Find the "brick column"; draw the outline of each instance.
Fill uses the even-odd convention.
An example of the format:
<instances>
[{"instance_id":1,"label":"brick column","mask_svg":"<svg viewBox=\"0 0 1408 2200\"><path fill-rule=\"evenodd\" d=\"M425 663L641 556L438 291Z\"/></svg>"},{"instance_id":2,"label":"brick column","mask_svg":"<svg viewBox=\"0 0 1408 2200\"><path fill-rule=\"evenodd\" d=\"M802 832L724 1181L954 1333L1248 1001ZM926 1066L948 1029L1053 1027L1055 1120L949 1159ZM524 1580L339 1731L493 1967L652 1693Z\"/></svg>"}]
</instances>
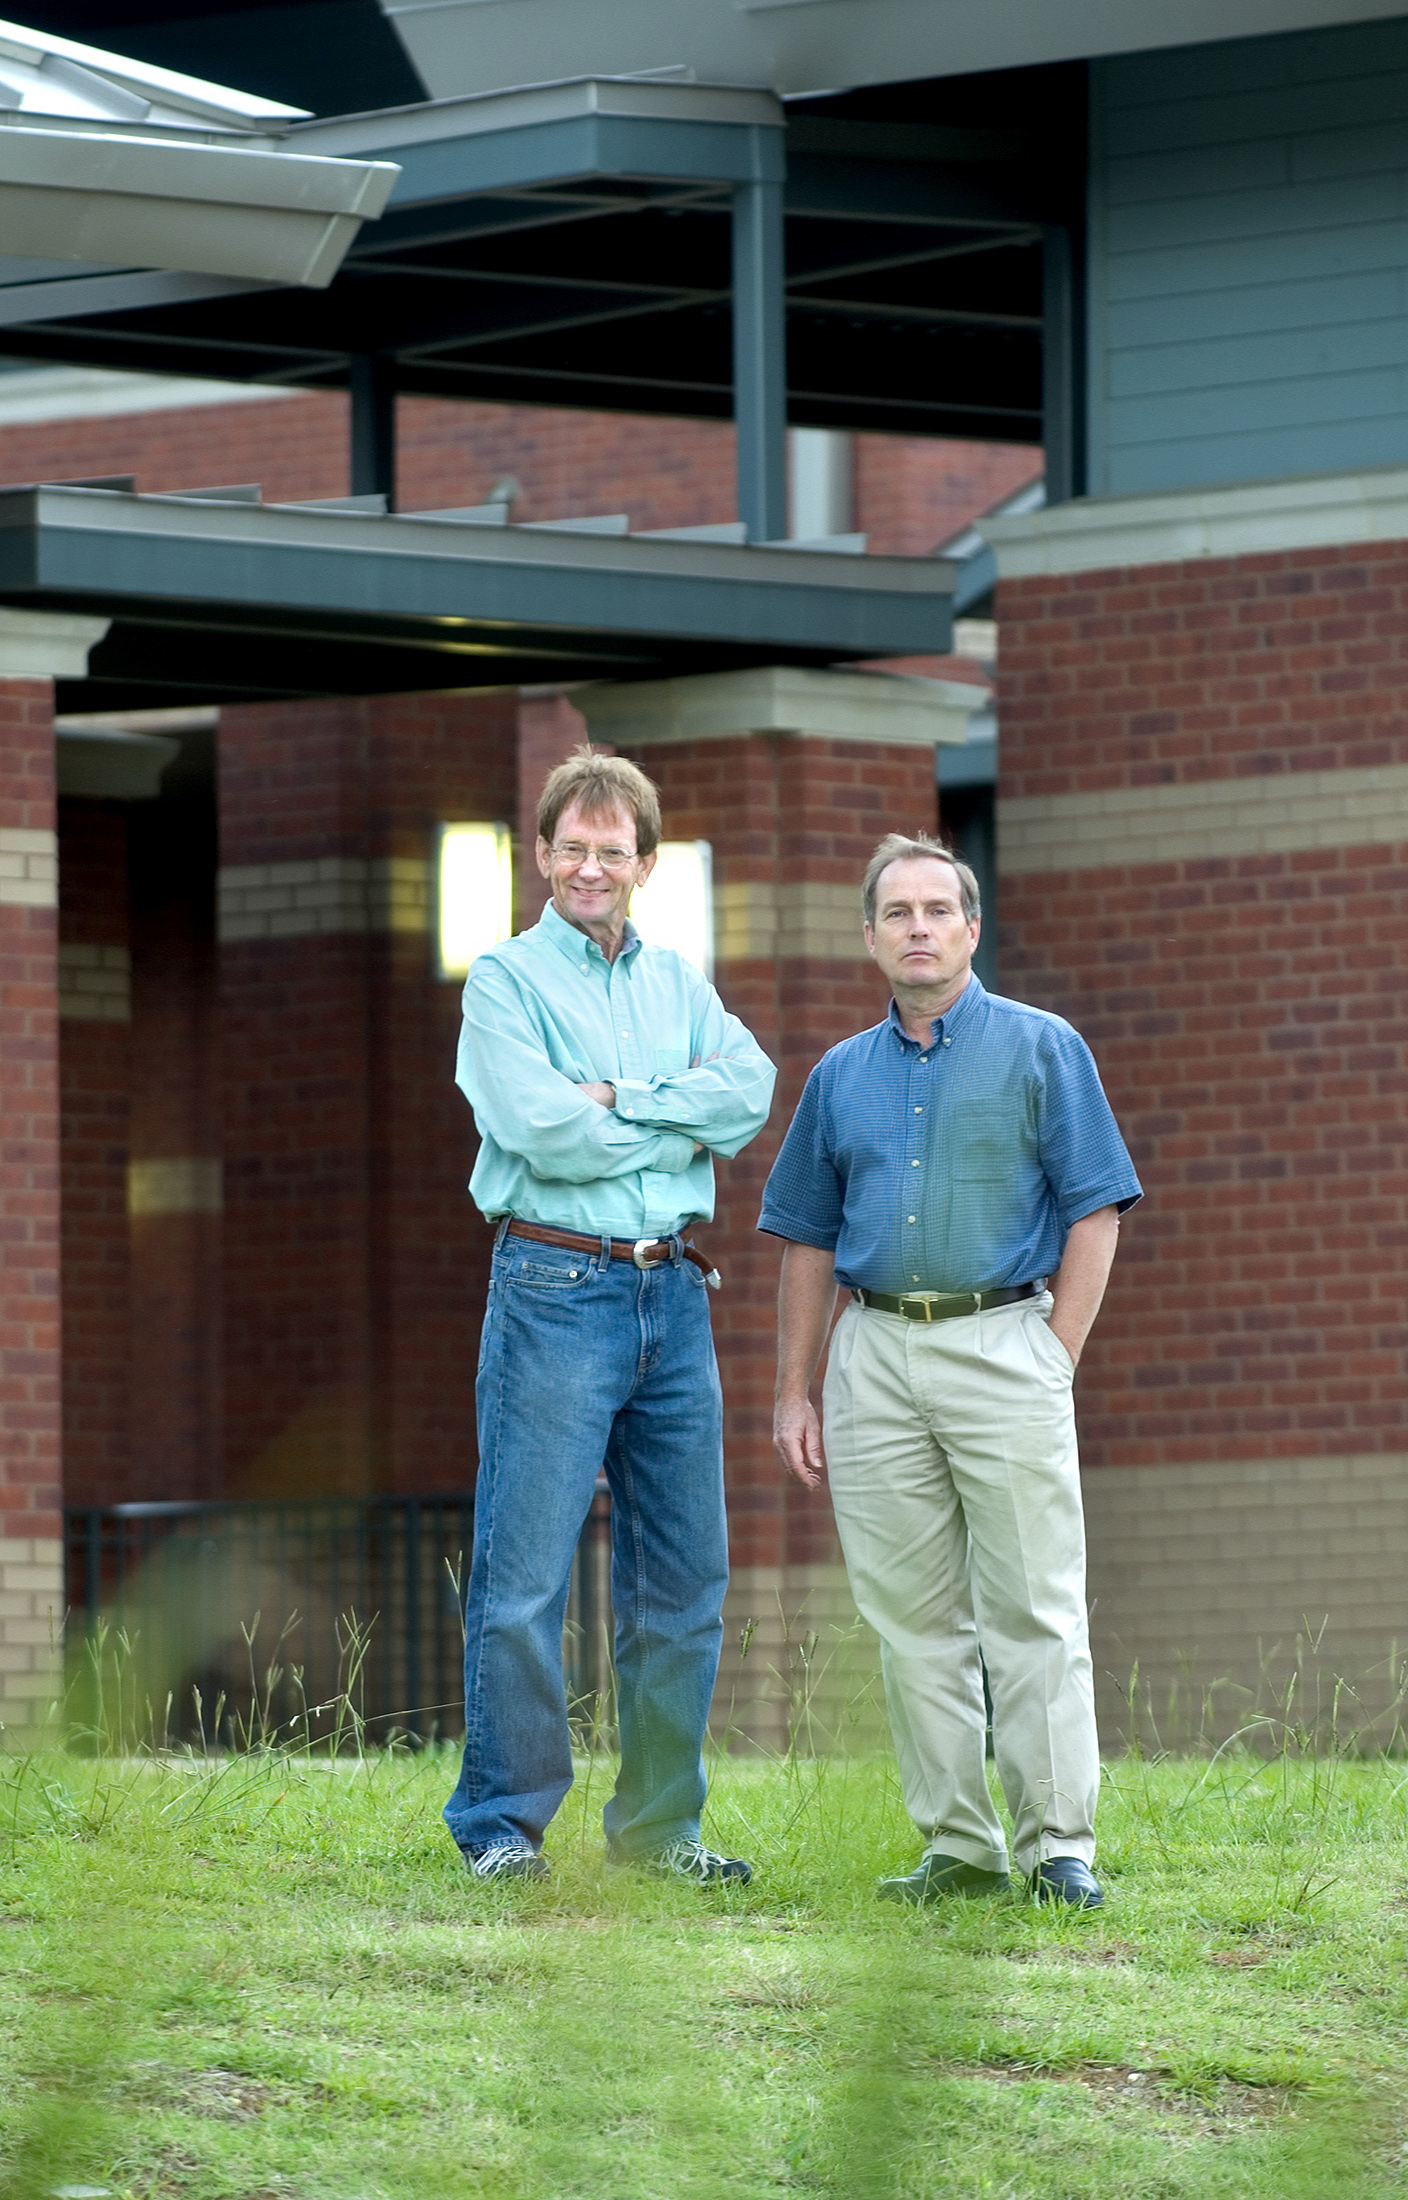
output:
<instances>
[{"instance_id":1,"label":"brick column","mask_svg":"<svg viewBox=\"0 0 1408 2200\"><path fill-rule=\"evenodd\" d=\"M221 720L219 917L224 1095L226 1493L241 1497L465 1488L474 1474L472 1379L490 1242L464 1191L473 1156L472 1116L452 1084L460 985L436 979L430 930L431 856L438 821L512 820L516 812L516 697L379 698L226 710Z\"/></svg>"},{"instance_id":2,"label":"brick column","mask_svg":"<svg viewBox=\"0 0 1408 2200\"><path fill-rule=\"evenodd\" d=\"M88 650L106 633L107 621L0 610L0 1110L4 1110L0 1147L0 1716L8 1736L24 1736L39 1726L56 1680L54 1645L63 1610L59 1288L60 1221L58 1048L57 859L52 680L86 674Z\"/></svg>"},{"instance_id":3,"label":"brick column","mask_svg":"<svg viewBox=\"0 0 1408 2200\"><path fill-rule=\"evenodd\" d=\"M129 823L132 877L132 1084L128 1202L132 1272L132 1412L141 1445L134 1462L143 1498L211 1499L221 1494L223 1173L221 1145L219 982L214 919L216 855L215 788L206 762L214 747L214 728L188 726L182 756L166 773L159 799L134 804Z\"/></svg>"},{"instance_id":4,"label":"brick column","mask_svg":"<svg viewBox=\"0 0 1408 2200\"><path fill-rule=\"evenodd\" d=\"M60 801L59 1017L61 1021L64 1496L69 1504L109 1504L131 1497L176 1494L132 1485L132 1359L134 1332L127 1196L131 1106L131 977L127 820L120 802L69 797Z\"/></svg>"},{"instance_id":5,"label":"brick column","mask_svg":"<svg viewBox=\"0 0 1408 2200\"><path fill-rule=\"evenodd\" d=\"M1301 1636L1300 1718L1345 1674L1371 1712L1390 1703L1408 1560L1408 1179L1404 1173L1408 941L1408 540L1359 542L1368 490L1317 477L1304 501L1297 483L1073 506L1031 521L1031 546L1004 520L1000 556L1019 570L999 584L1001 765L998 811L1004 974L1013 993L1071 1017L1092 1044L1149 1196L1127 1223L1110 1293L1079 1375L1098 1694L1111 1742L1128 1727L1123 1694L1135 1663L1164 1743L1201 1726L1204 1688L1223 1680L1211 1721L1223 1733L1288 1680ZM1193 526L1214 554L1186 556ZM1341 1731L1368 1714L1346 1698ZM1408 532L1408 500L1399 489L1398 533Z\"/></svg>"},{"instance_id":6,"label":"brick column","mask_svg":"<svg viewBox=\"0 0 1408 2200\"><path fill-rule=\"evenodd\" d=\"M574 697L593 735L634 756L660 785L666 838L707 840L713 849L716 981L726 1004L746 1022L780 1068L770 1124L734 1162L719 1163L717 1219L701 1235L726 1277L713 1316L725 1398L725 1440L733 1571L715 1722L771 1747L785 1740L799 1688L808 1686L816 1740L840 1729L872 1649L841 1637L854 1621L828 1505L784 1481L770 1443L779 1244L756 1231L762 1187L808 1072L828 1046L883 1016L889 995L864 949L859 889L865 863L884 832L936 829L935 744L965 739L967 717L986 700L985 691L936 681L772 668L663 682L589 688Z\"/></svg>"}]
</instances>

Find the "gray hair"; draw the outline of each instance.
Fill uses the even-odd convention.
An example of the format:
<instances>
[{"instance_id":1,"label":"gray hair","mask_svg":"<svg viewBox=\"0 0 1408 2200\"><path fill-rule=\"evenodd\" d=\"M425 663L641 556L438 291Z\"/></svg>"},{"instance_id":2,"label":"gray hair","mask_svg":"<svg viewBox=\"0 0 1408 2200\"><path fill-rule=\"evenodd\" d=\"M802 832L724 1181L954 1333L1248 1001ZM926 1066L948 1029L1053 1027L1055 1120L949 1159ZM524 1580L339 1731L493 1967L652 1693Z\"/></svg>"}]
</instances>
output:
<instances>
[{"instance_id":1,"label":"gray hair","mask_svg":"<svg viewBox=\"0 0 1408 2200\"><path fill-rule=\"evenodd\" d=\"M981 917L980 891L975 873L954 851L925 833L913 837L891 832L879 842L868 864L862 885L863 912L866 924L874 928L879 883L884 870L894 862L931 857L951 867L958 878L964 918L970 924Z\"/></svg>"}]
</instances>

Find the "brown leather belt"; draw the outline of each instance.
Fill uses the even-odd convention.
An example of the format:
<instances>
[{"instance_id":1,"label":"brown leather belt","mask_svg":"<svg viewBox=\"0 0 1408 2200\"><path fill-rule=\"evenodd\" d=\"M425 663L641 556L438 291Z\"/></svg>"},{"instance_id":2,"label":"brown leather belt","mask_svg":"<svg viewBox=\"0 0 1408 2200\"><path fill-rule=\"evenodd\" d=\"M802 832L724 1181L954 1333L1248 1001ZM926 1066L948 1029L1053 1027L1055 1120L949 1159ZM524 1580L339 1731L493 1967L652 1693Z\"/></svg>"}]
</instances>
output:
<instances>
[{"instance_id":1,"label":"brown leather belt","mask_svg":"<svg viewBox=\"0 0 1408 2200\"><path fill-rule=\"evenodd\" d=\"M924 1292L890 1295L859 1288L853 1295L867 1306L916 1321L939 1321L956 1318L1003 1306L1037 1296L1045 1287L1044 1280L1030 1282L1020 1287L1001 1287L982 1292L947 1294Z\"/></svg>"},{"instance_id":2,"label":"brown leather belt","mask_svg":"<svg viewBox=\"0 0 1408 2200\"><path fill-rule=\"evenodd\" d=\"M602 1238L512 1219L508 1225L508 1234L568 1250L592 1254L600 1254ZM631 1260L638 1268L646 1269L668 1262L672 1256L672 1244L669 1238L645 1238L634 1240L609 1239L611 1258L621 1260ZM692 1246L685 1245L682 1256L697 1267L715 1289L722 1280L710 1261Z\"/></svg>"}]
</instances>

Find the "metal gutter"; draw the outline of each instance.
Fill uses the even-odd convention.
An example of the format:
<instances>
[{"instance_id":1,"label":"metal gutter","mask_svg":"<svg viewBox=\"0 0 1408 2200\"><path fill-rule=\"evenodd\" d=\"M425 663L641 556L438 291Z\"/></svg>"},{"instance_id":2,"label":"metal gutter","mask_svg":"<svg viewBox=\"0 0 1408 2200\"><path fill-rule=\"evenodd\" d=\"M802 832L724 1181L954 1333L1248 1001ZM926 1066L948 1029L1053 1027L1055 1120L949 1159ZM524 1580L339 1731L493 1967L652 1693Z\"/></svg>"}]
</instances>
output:
<instances>
[{"instance_id":1,"label":"metal gutter","mask_svg":"<svg viewBox=\"0 0 1408 2200\"><path fill-rule=\"evenodd\" d=\"M328 286L363 220L379 216L400 173L393 164L345 161L221 143L191 143L160 137L16 126L0 130L0 226L10 253L198 271L319 288Z\"/></svg>"}]
</instances>

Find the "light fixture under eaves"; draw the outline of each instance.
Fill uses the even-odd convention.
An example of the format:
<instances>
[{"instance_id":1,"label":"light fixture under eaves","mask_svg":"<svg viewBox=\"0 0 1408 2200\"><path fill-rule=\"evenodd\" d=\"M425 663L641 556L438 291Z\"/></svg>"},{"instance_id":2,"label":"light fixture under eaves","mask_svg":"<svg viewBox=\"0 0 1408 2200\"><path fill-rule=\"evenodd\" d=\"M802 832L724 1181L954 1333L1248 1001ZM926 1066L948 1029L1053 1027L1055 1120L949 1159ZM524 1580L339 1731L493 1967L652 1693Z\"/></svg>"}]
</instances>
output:
<instances>
[{"instance_id":1,"label":"light fixture under eaves","mask_svg":"<svg viewBox=\"0 0 1408 2200\"><path fill-rule=\"evenodd\" d=\"M508 827L498 823L454 822L440 825L436 863L438 974L444 980L465 978L478 955L512 935L512 846Z\"/></svg>"},{"instance_id":2,"label":"light fixture under eaves","mask_svg":"<svg viewBox=\"0 0 1408 2200\"><path fill-rule=\"evenodd\" d=\"M632 893L630 918L644 943L673 948L710 978L713 970L713 918L712 847L708 841L661 842L652 876Z\"/></svg>"}]
</instances>

